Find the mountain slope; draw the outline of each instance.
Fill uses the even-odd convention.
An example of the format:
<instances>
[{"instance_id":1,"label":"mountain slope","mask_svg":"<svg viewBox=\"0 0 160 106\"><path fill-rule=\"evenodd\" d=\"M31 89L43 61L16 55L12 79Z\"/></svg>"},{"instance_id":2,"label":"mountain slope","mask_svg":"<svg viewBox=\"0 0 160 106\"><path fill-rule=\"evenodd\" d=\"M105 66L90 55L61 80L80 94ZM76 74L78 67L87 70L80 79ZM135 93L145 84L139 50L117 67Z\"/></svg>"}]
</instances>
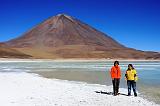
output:
<instances>
[{"instance_id":1,"label":"mountain slope","mask_svg":"<svg viewBox=\"0 0 160 106\"><path fill-rule=\"evenodd\" d=\"M6 44L0 43L0 58L31 58L31 56L27 55L16 50L10 48L5 45Z\"/></svg>"}]
</instances>

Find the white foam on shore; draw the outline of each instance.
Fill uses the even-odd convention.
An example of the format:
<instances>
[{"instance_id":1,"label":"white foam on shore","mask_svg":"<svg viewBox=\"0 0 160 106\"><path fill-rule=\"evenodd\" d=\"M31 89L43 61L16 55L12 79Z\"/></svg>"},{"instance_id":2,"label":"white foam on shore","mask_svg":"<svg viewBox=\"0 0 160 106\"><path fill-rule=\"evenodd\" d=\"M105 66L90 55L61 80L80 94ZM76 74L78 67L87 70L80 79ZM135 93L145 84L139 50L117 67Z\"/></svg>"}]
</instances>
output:
<instances>
[{"instance_id":1,"label":"white foam on shore","mask_svg":"<svg viewBox=\"0 0 160 106\"><path fill-rule=\"evenodd\" d=\"M140 97L134 97L132 96L130 97L122 95L116 96L109 95L97 93L94 91L100 91L109 92L113 91L111 86L107 86L94 84L80 83L67 81L52 79L48 79L40 77L38 75L26 73L22 72L23 73L13 73L15 72L10 73L4 72L5 73L0 73L0 85L1 83L0 92L0 104L3 106L119 106L117 105L126 106L130 106L128 105L137 106L159 106L155 104L144 99ZM121 88L120 91L122 93L127 93L126 89Z\"/></svg>"}]
</instances>

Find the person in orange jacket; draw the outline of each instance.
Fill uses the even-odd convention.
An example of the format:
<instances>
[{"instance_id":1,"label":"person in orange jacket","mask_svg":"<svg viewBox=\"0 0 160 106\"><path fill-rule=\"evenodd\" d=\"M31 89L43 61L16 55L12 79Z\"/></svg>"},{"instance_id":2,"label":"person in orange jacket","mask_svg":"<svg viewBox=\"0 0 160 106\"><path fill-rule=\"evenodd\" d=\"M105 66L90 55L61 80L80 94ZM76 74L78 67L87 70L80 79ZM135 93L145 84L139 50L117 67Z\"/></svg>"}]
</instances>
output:
<instances>
[{"instance_id":1,"label":"person in orange jacket","mask_svg":"<svg viewBox=\"0 0 160 106\"><path fill-rule=\"evenodd\" d=\"M121 75L121 70L119 65L119 61L115 61L114 63L114 67L113 65L110 71L111 76L112 80L113 88L113 95L115 96L119 94L119 87Z\"/></svg>"}]
</instances>

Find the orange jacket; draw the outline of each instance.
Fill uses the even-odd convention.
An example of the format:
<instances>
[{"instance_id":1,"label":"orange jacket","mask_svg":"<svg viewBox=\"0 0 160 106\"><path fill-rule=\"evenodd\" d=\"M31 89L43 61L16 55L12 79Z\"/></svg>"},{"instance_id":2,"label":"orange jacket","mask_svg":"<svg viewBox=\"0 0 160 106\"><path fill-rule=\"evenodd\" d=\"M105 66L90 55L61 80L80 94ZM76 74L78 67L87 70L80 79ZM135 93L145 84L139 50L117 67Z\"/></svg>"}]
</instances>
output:
<instances>
[{"instance_id":1,"label":"orange jacket","mask_svg":"<svg viewBox=\"0 0 160 106\"><path fill-rule=\"evenodd\" d=\"M121 71L119 66L117 67L113 66L111 69L110 74L111 74L111 78L121 78Z\"/></svg>"}]
</instances>

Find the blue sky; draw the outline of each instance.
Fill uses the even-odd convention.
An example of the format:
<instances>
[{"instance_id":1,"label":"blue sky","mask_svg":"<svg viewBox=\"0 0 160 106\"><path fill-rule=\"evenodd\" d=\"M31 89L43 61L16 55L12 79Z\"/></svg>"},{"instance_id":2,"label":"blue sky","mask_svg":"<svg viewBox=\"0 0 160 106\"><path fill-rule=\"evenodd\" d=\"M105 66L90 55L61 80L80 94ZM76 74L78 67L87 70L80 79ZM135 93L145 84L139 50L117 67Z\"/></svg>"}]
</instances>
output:
<instances>
[{"instance_id":1,"label":"blue sky","mask_svg":"<svg viewBox=\"0 0 160 106\"><path fill-rule=\"evenodd\" d=\"M25 32L33 27L38 24L50 17L56 15L60 13L64 13L72 16L86 23L103 32L107 34L125 46L141 50L152 51L160 51L160 0L0 0L0 42L5 41L21 36Z\"/></svg>"}]
</instances>

